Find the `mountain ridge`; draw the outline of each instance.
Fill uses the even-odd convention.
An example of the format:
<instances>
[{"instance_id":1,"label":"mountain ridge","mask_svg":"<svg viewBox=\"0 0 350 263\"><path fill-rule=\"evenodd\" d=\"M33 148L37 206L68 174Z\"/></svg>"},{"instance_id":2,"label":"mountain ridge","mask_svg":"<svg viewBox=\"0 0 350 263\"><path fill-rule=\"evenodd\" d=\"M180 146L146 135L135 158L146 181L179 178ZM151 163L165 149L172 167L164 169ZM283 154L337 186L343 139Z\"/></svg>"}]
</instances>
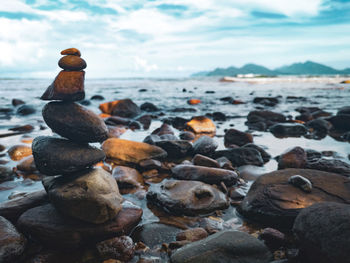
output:
<instances>
[{"instance_id":1,"label":"mountain ridge","mask_svg":"<svg viewBox=\"0 0 350 263\"><path fill-rule=\"evenodd\" d=\"M303 63L302 62L294 63L290 65L282 66L272 70L266 67L252 63L248 63L241 67L237 67L231 66L227 68L217 68L211 71L204 71L192 74L191 77L208 76L235 76L239 74L251 74L268 76L287 75L336 75L334 74L343 75L350 75L350 68L346 68L342 70L338 70L328 66L318 63L311 61L307 61Z\"/></svg>"}]
</instances>

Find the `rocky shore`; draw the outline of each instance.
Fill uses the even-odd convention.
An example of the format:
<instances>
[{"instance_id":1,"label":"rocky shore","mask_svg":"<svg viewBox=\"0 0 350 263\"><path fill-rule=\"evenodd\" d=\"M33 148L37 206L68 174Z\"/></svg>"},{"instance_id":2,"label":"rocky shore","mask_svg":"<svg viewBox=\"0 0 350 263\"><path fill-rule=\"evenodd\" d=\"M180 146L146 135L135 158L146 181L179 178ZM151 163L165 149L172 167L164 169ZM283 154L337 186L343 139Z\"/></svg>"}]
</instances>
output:
<instances>
[{"instance_id":1,"label":"rocky shore","mask_svg":"<svg viewBox=\"0 0 350 263\"><path fill-rule=\"evenodd\" d=\"M2 138L20 138L20 143L1 145L0 172L0 193L11 192L0 206L0 262L49 263L63 262L95 263L140 262L186 262L323 263L349 263L348 251L350 230L350 106L342 105L333 112L308 102L308 97L294 96L252 95L251 101L222 94L216 102L196 97L183 87L181 92L189 95L184 104L170 107L143 99L141 104L127 97L116 99L105 98L104 94L95 94L86 100L85 75L86 62L77 48L62 50L58 65L62 69L40 98L45 104L37 126L29 124L12 127ZM41 109L18 99L13 99L11 108L0 108L4 120L15 115L27 121ZM344 147L342 152L319 149L325 139ZM277 110L280 104L295 104L295 115ZM224 113L227 107L236 107L243 116L234 116ZM143 94L153 95L146 88L139 88L136 95L143 98ZM198 115L207 107L213 107L217 110ZM234 125L238 118L245 120L244 126ZM268 143L267 137L276 138L277 145ZM272 153L272 148L284 148L278 155ZM36 189L25 191L25 185L35 185ZM207 90L208 97L221 91ZM287 149L282 145L285 141L292 142ZM309 147L301 147L298 142L303 142ZM250 106L249 112L242 112Z\"/></svg>"}]
</instances>

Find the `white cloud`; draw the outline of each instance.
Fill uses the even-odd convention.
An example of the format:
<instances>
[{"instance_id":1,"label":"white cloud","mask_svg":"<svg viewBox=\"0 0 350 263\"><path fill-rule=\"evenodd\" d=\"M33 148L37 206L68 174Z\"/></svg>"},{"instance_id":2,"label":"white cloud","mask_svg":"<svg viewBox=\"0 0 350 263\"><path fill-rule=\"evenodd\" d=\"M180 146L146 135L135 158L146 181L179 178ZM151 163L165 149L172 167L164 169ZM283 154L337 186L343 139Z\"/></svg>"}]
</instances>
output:
<instances>
[{"instance_id":1,"label":"white cloud","mask_svg":"<svg viewBox=\"0 0 350 263\"><path fill-rule=\"evenodd\" d=\"M157 68L159 67L155 64L150 64L147 60L137 56L133 56L135 68L137 70L143 70L147 72L148 72L159 69Z\"/></svg>"}]
</instances>

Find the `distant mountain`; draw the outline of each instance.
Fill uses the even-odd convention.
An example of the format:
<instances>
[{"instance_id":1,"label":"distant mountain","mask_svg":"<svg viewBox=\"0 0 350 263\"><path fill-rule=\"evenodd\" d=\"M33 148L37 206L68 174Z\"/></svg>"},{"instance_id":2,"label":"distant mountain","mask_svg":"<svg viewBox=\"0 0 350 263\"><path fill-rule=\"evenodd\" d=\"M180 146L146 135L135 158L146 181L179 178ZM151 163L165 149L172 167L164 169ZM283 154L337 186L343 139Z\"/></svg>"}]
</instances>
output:
<instances>
[{"instance_id":1,"label":"distant mountain","mask_svg":"<svg viewBox=\"0 0 350 263\"><path fill-rule=\"evenodd\" d=\"M247 64L240 68L234 67L233 66L226 68L216 68L215 70L207 72L201 72L191 75L194 76L235 76L239 74L250 74L271 76L282 75L331 75L335 74L344 75L350 74L350 68L342 70L338 70L331 67L310 61L306 61L305 63L296 63L286 66L280 67L274 70L271 70L263 66L258 65L254 64Z\"/></svg>"}]
</instances>

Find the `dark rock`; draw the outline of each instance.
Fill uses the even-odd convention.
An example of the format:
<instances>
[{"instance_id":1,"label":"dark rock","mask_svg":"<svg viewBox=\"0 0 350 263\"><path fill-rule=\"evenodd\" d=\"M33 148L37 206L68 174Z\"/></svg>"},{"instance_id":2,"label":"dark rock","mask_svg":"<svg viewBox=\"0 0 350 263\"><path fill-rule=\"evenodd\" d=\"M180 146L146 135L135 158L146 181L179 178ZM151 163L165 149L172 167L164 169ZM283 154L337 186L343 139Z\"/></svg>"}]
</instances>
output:
<instances>
[{"instance_id":1,"label":"dark rock","mask_svg":"<svg viewBox=\"0 0 350 263\"><path fill-rule=\"evenodd\" d=\"M172 168L173 177L182 180L186 180L201 181L210 184L215 184L220 185L222 181L226 186L230 186L236 183L238 175L233 171L216 168L204 167L205 166L183 165L178 165Z\"/></svg>"},{"instance_id":2,"label":"dark rock","mask_svg":"<svg viewBox=\"0 0 350 263\"><path fill-rule=\"evenodd\" d=\"M78 103L82 105L87 106L91 105L91 101L86 99L83 100L78 101Z\"/></svg>"},{"instance_id":3,"label":"dark rock","mask_svg":"<svg viewBox=\"0 0 350 263\"><path fill-rule=\"evenodd\" d=\"M151 145L155 145L157 141L158 142L162 140L161 139L160 136L156 135L149 135L145 137L143 141L143 142Z\"/></svg>"},{"instance_id":4,"label":"dark rock","mask_svg":"<svg viewBox=\"0 0 350 263\"><path fill-rule=\"evenodd\" d=\"M52 247L56 249L60 249L71 250L101 241L114 237L129 234L132 229L136 226L141 219L142 215L142 209L133 205L128 202L123 202L123 208L118 214L116 218L103 224L94 224L88 223L71 218L64 217L50 204L33 208L25 212L18 220L18 227L24 234L29 235L35 240L36 240L48 247Z\"/></svg>"},{"instance_id":5,"label":"dark rock","mask_svg":"<svg viewBox=\"0 0 350 263\"><path fill-rule=\"evenodd\" d=\"M348 249L350 245L350 241L349 237L350 233L350 205L330 202L325 202L323 203L318 203L302 210L297 217L294 223L293 230L299 241L301 252L301 261L307 263L349 263L349 253Z\"/></svg>"},{"instance_id":6,"label":"dark rock","mask_svg":"<svg viewBox=\"0 0 350 263\"><path fill-rule=\"evenodd\" d=\"M154 112L159 110L157 106L156 106L152 103L148 102L144 102L146 103L143 103L140 107L141 110L149 112Z\"/></svg>"},{"instance_id":7,"label":"dark rock","mask_svg":"<svg viewBox=\"0 0 350 263\"><path fill-rule=\"evenodd\" d=\"M326 119L326 120L330 122L336 130L343 131L350 131L350 114L338 114L340 115L333 116Z\"/></svg>"},{"instance_id":8,"label":"dark rock","mask_svg":"<svg viewBox=\"0 0 350 263\"><path fill-rule=\"evenodd\" d=\"M140 188L144 185L144 181L142 175L135 169L129 167L123 166L116 166L113 170L112 175L115 179L120 189Z\"/></svg>"},{"instance_id":9,"label":"dark rock","mask_svg":"<svg viewBox=\"0 0 350 263\"><path fill-rule=\"evenodd\" d=\"M132 121L132 119L120 117L118 116L112 116L107 118L103 121L108 125L110 125L114 126L119 125L128 126Z\"/></svg>"},{"instance_id":10,"label":"dark rock","mask_svg":"<svg viewBox=\"0 0 350 263\"><path fill-rule=\"evenodd\" d=\"M21 105L26 103L22 100L20 99L19 99L12 99L12 105L14 106L16 106Z\"/></svg>"},{"instance_id":11,"label":"dark rock","mask_svg":"<svg viewBox=\"0 0 350 263\"><path fill-rule=\"evenodd\" d=\"M172 213L183 215L188 215L192 216L200 214L209 214L216 210L227 208L229 204L224 194L215 188L207 184L196 181L172 180L165 180L158 186L152 185L147 194L147 199L161 208Z\"/></svg>"},{"instance_id":12,"label":"dark rock","mask_svg":"<svg viewBox=\"0 0 350 263\"><path fill-rule=\"evenodd\" d=\"M337 115L341 115L345 114L350 115L350 106L345 106L343 107L338 110Z\"/></svg>"},{"instance_id":13,"label":"dark rock","mask_svg":"<svg viewBox=\"0 0 350 263\"><path fill-rule=\"evenodd\" d=\"M295 110L300 113L302 114L305 113L312 113L322 110L318 107L308 107L302 106L295 109Z\"/></svg>"},{"instance_id":14,"label":"dark rock","mask_svg":"<svg viewBox=\"0 0 350 263\"><path fill-rule=\"evenodd\" d=\"M45 190L41 190L36 192L28 193L26 194L21 197L15 199L0 203L0 216L2 216L14 223L15 223L21 214L30 209L47 203L48 202L48 198L47 194Z\"/></svg>"},{"instance_id":15,"label":"dark rock","mask_svg":"<svg viewBox=\"0 0 350 263\"><path fill-rule=\"evenodd\" d=\"M244 263L242 262L267 263L271 261L272 256L268 249L262 242L250 235L244 232L230 230L226 230L212 235L204 239L187 245L177 250L171 257L171 263L199 263L203 262L212 263Z\"/></svg>"},{"instance_id":16,"label":"dark rock","mask_svg":"<svg viewBox=\"0 0 350 263\"><path fill-rule=\"evenodd\" d=\"M229 102L230 103L234 100L233 97L229 96L225 97L220 98L221 101Z\"/></svg>"},{"instance_id":17,"label":"dark rock","mask_svg":"<svg viewBox=\"0 0 350 263\"><path fill-rule=\"evenodd\" d=\"M24 116L28 115L33 114L37 111L36 110L33 106L24 104L24 105L19 106L17 109L16 114Z\"/></svg>"},{"instance_id":18,"label":"dark rock","mask_svg":"<svg viewBox=\"0 0 350 263\"><path fill-rule=\"evenodd\" d=\"M194 165L203 166L207 167L220 168L220 167L219 163L215 160L208 157L200 154L196 154L192 160L192 161Z\"/></svg>"},{"instance_id":19,"label":"dark rock","mask_svg":"<svg viewBox=\"0 0 350 263\"><path fill-rule=\"evenodd\" d=\"M96 247L101 257L106 260L110 259L114 259L119 260L123 262L127 262L131 260L133 257L135 248L133 240L130 237L126 236L120 236L122 237L117 237L106 240L103 241L96 244Z\"/></svg>"},{"instance_id":20,"label":"dark rock","mask_svg":"<svg viewBox=\"0 0 350 263\"><path fill-rule=\"evenodd\" d=\"M147 89L143 88L138 90L140 92L147 92Z\"/></svg>"},{"instance_id":21,"label":"dark rock","mask_svg":"<svg viewBox=\"0 0 350 263\"><path fill-rule=\"evenodd\" d=\"M224 113L220 112L214 112L212 115L213 119L216 121L226 121L226 115Z\"/></svg>"},{"instance_id":22,"label":"dark rock","mask_svg":"<svg viewBox=\"0 0 350 263\"><path fill-rule=\"evenodd\" d=\"M80 171L81 170L90 167L105 158L104 152L94 147L84 144L80 144L64 139L45 136L40 136L35 138L32 144L32 148L35 164L38 170L43 174L50 175L67 174Z\"/></svg>"},{"instance_id":23,"label":"dark rock","mask_svg":"<svg viewBox=\"0 0 350 263\"><path fill-rule=\"evenodd\" d=\"M304 191L309 193L310 192L312 191L312 185L310 181L304 177L299 175L293 175L288 179L288 183L292 184L294 186L299 188Z\"/></svg>"},{"instance_id":24,"label":"dark rock","mask_svg":"<svg viewBox=\"0 0 350 263\"><path fill-rule=\"evenodd\" d=\"M161 169L162 165L162 163L160 161L152 159L146 159L148 160L141 161L139 164L139 166L143 169L147 170L156 169Z\"/></svg>"},{"instance_id":25,"label":"dark rock","mask_svg":"<svg viewBox=\"0 0 350 263\"><path fill-rule=\"evenodd\" d=\"M135 117L140 114L141 114L141 110L132 100L128 99L123 99L125 100L119 100L117 104L115 104L111 111L112 115L116 115L117 116L131 118Z\"/></svg>"},{"instance_id":26,"label":"dark rock","mask_svg":"<svg viewBox=\"0 0 350 263\"><path fill-rule=\"evenodd\" d=\"M207 156L211 156L215 151L218 146L217 142L212 138L208 136L205 135L200 137L193 143L193 153L195 154L199 154Z\"/></svg>"},{"instance_id":27,"label":"dark rock","mask_svg":"<svg viewBox=\"0 0 350 263\"><path fill-rule=\"evenodd\" d=\"M152 116L150 115L144 115L138 118L137 119L138 122L140 122L145 130L149 129L150 126L152 121Z\"/></svg>"},{"instance_id":28,"label":"dark rock","mask_svg":"<svg viewBox=\"0 0 350 263\"><path fill-rule=\"evenodd\" d=\"M340 174L344 176L350 177L350 165L347 163L343 161L335 159L330 159L320 158L320 159L308 161L305 167L305 168L312 169L329 172Z\"/></svg>"},{"instance_id":29,"label":"dark rock","mask_svg":"<svg viewBox=\"0 0 350 263\"><path fill-rule=\"evenodd\" d=\"M179 113L182 112L194 112L198 111L194 108L192 108L178 107L173 109L170 111Z\"/></svg>"},{"instance_id":30,"label":"dark rock","mask_svg":"<svg viewBox=\"0 0 350 263\"><path fill-rule=\"evenodd\" d=\"M258 238L264 241L265 245L271 249L271 250L275 250L285 245L286 244L286 240L285 235L281 232L275 229L271 228L265 228L261 233Z\"/></svg>"},{"instance_id":31,"label":"dark rock","mask_svg":"<svg viewBox=\"0 0 350 263\"><path fill-rule=\"evenodd\" d=\"M216 218L214 219L210 217L205 217L207 218L201 218L199 222L200 227L204 228L207 232L207 233L211 234L216 233L223 230L223 225L224 221L220 218Z\"/></svg>"},{"instance_id":32,"label":"dark rock","mask_svg":"<svg viewBox=\"0 0 350 263\"><path fill-rule=\"evenodd\" d=\"M275 171L261 176L254 182L246 196L238 208L238 211L249 219L268 224L269 226L290 227L292 226L295 218L303 208L307 207L315 203L327 201L350 204L350 180L343 176L331 173L307 169L286 169ZM295 175L300 175L312 182L313 188L311 193L307 193L300 189L288 183L288 179Z\"/></svg>"},{"instance_id":33,"label":"dark rock","mask_svg":"<svg viewBox=\"0 0 350 263\"><path fill-rule=\"evenodd\" d=\"M89 99L94 100L104 100L105 98L101 95L94 95Z\"/></svg>"},{"instance_id":34,"label":"dark rock","mask_svg":"<svg viewBox=\"0 0 350 263\"><path fill-rule=\"evenodd\" d=\"M186 123L190 120L180 117L176 117L172 119L171 120L171 125L175 128L181 130L185 129L186 125Z\"/></svg>"},{"instance_id":35,"label":"dark rock","mask_svg":"<svg viewBox=\"0 0 350 263\"><path fill-rule=\"evenodd\" d=\"M178 234L181 230L181 229L177 227L156 222L157 223L149 223L139 226L133 231L132 236L133 240L136 242L142 242L147 246L151 248L153 248L157 246L159 246L164 243L169 243L176 240L176 234Z\"/></svg>"},{"instance_id":36,"label":"dark rock","mask_svg":"<svg viewBox=\"0 0 350 263\"><path fill-rule=\"evenodd\" d=\"M155 143L155 145L166 151L169 158L181 158L186 156L190 154L192 150L192 145L190 142L183 140L162 140Z\"/></svg>"},{"instance_id":37,"label":"dark rock","mask_svg":"<svg viewBox=\"0 0 350 263\"><path fill-rule=\"evenodd\" d=\"M279 102L278 98L276 97L256 97L253 99L253 103L260 104L267 106L274 106L278 104Z\"/></svg>"},{"instance_id":38,"label":"dark rock","mask_svg":"<svg viewBox=\"0 0 350 263\"><path fill-rule=\"evenodd\" d=\"M7 181L10 181L14 179L16 175L15 174L13 170L9 167L8 166L0 165L0 183Z\"/></svg>"},{"instance_id":39,"label":"dark rock","mask_svg":"<svg viewBox=\"0 0 350 263\"><path fill-rule=\"evenodd\" d=\"M215 160L219 163L220 167L221 168L223 169L234 170L231 162L229 159L223 156L223 157L218 158Z\"/></svg>"},{"instance_id":40,"label":"dark rock","mask_svg":"<svg viewBox=\"0 0 350 263\"><path fill-rule=\"evenodd\" d=\"M55 132L62 136L74 141L81 142L102 142L108 138L108 130L105 124L101 118L93 112L73 102L50 102L44 106L42 113L43 113L43 117L47 125Z\"/></svg>"},{"instance_id":41,"label":"dark rock","mask_svg":"<svg viewBox=\"0 0 350 263\"><path fill-rule=\"evenodd\" d=\"M174 131L172 129L167 123L163 123L160 128L155 129L152 133L152 135L157 135L159 136L167 134L174 135Z\"/></svg>"},{"instance_id":42,"label":"dark rock","mask_svg":"<svg viewBox=\"0 0 350 263\"><path fill-rule=\"evenodd\" d=\"M286 117L280 113L276 113L271 111L262 110L260 111L252 111L248 113L246 125L251 129L263 131L265 131L271 126L277 123L282 123L286 121Z\"/></svg>"},{"instance_id":43,"label":"dark rock","mask_svg":"<svg viewBox=\"0 0 350 263\"><path fill-rule=\"evenodd\" d=\"M262 147L252 143L248 143L243 146L243 148L252 148L258 150L260 153L264 162L265 163L266 163L271 159L271 155L265 151Z\"/></svg>"},{"instance_id":44,"label":"dark rock","mask_svg":"<svg viewBox=\"0 0 350 263\"><path fill-rule=\"evenodd\" d=\"M26 240L9 221L4 218L5 217L0 216L0 262L18 262L19 258L23 253L25 249L26 244Z\"/></svg>"},{"instance_id":45,"label":"dark rock","mask_svg":"<svg viewBox=\"0 0 350 263\"><path fill-rule=\"evenodd\" d=\"M331 128L331 124L327 121L323 119L319 118L307 122L306 125L308 128L312 128L314 131L315 132L321 134L327 134L328 130Z\"/></svg>"},{"instance_id":46,"label":"dark rock","mask_svg":"<svg viewBox=\"0 0 350 263\"><path fill-rule=\"evenodd\" d=\"M195 134L191 132L187 131L184 131L180 133L179 138L182 140L186 140L191 141L195 139Z\"/></svg>"},{"instance_id":47,"label":"dark rock","mask_svg":"<svg viewBox=\"0 0 350 263\"><path fill-rule=\"evenodd\" d=\"M304 125L297 123L279 123L270 127L270 129L269 129L272 134L277 137L298 137L302 136L306 134L308 130L307 129Z\"/></svg>"},{"instance_id":48,"label":"dark rock","mask_svg":"<svg viewBox=\"0 0 350 263\"><path fill-rule=\"evenodd\" d=\"M109 173L104 170L99 168L95 168L69 177L62 176L58 177L47 177L43 179L43 184L51 202L60 213L87 222L98 224L114 219L122 208L121 203L123 199L119 193L118 185L113 177Z\"/></svg>"},{"instance_id":49,"label":"dark rock","mask_svg":"<svg viewBox=\"0 0 350 263\"><path fill-rule=\"evenodd\" d=\"M253 141L253 137L250 133L246 133L235 129L230 129L225 132L224 141L225 147L229 148L231 144L232 145L243 146L243 145L254 142Z\"/></svg>"},{"instance_id":50,"label":"dark rock","mask_svg":"<svg viewBox=\"0 0 350 263\"><path fill-rule=\"evenodd\" d=\"M279 156L278 161L278 169L293 168L305 168L307 161L307 154L303 148L299 147L295 147L293 148L288 150Z\"/></svg>"},{"instance_id":51,"label":"dark rock","mask_svg":"<svg viewBox=\"0 0 350 263\"><path fill-rule=\"evenodd\" d=\"M310 162L310 161L320 159L322 157L322 153L319 152L315 150L311 149L305 149L305 150L307 157L307 161Z\"/></svg>"},{"instance_id":52,"label":"dark rock","mask_svg":"<svg viewBox=\"0 0 350 263\"><path fill-rule=\"evenodd\" d=\"M14 128L9 128L9 130L13 131L26 132L30 132L34 130L35 129L34 126L27 124L28 125L23 125L12 127Z\"/></svg>"},{"instance_id":53,"label":"dark rock","mask_svg":"<svg viewBox=\"0 0 350 263\"><path fill-rule=\"evenodd\" d=\"M193 242L206 238L208 235L207 231L203 228L199 227L190 229L180 232L176 235L176 240L179 241L185 240L188 241Z\"/></svg>"},{"instance_id":54,"label":"dark rock","mask_svg":"<svg viewBox=\"0 0 350 263\"><path fill-rule=\"evenodd\" d=\"M162 159L166 157L167 153L162 149L156 146L150 145L146 143L142 143L138 142L121 139L115 138L110 138L103 143L102 148L108 158L126 163L137 164L143 160L152 159Z\"/></svg>"},{"instance_id":55,"label":"dark rock","mask_svg":"<svg viewBox=\"0 0 350 263\"><path fill-rule=\"evenodd\" d=\"M252 165L261 166L265 163L264 162L261 155L259 151L255 149L247 147L239 147L241 148L236 148L218 151L214 154L215 158L224 157L225 157L230 161L231 161L232 165L238 167L238 166L247 165Z\"/></svg>"},{"instance_id":56,"label":"dark rock","mask_svg":"<svg viewBox=\"0 0 350 263\"><path fill-rule=\"evenodd\" d=\"M57 75L53 83L49 86L40 99L45 100L55 100L72 101L76 101L83 100L85 97L84 85L85 71L65 71L63 70Z\"/></svg>"}]
</instances>

